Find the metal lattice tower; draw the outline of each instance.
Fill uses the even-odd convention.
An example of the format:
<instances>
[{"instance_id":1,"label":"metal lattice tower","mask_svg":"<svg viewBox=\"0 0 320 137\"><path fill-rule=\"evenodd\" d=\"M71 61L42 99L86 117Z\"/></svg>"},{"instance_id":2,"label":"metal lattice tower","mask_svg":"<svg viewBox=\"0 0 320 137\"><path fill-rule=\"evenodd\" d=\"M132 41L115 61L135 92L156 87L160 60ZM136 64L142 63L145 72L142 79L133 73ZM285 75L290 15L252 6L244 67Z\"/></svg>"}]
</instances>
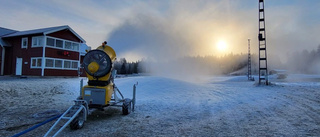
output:
<instances>
[{"instance_id":1,"label":"metal lattice tower","mask_svg":"<svg viewBox=\"0 0 320 137\"><path fill-rule=\"evenodd\" d=\"M268 78L267 61L267 49L266 36L265 19L264 2L264 0L259 0L259 32L258 36L259 44L259 84L264 83L267 85L268 85Z\"/></svg>"},{"instance_id":2,"label":"metal lattice tower","mask_svg":"<svg viewBox=\"0 0 320 137\"><path fill-rule=\"evenodd\" d=\"M248 39L248 74L247 72L248 76L248 80L252 80L251 67L251 60L250 47L250 39Z\"/></svg>"}]
</instances>

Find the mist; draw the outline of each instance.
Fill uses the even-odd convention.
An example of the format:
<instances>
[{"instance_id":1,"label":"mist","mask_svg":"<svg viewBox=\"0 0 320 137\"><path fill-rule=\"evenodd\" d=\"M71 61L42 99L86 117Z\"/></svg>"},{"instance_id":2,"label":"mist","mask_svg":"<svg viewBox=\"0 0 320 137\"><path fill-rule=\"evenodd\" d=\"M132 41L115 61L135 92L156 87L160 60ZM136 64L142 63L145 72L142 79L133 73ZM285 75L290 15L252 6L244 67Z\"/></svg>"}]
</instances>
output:
<instances>
[{"instance_id":1,"label":"mist","mask_svg":"<svg viewBox=\"0 0 320 137\"><path fill-rule=\"evenodd\" d=\"M223 74L224 70L219 63L212 63L209 67L205 63L218 62L218 60L213 59L204 63L198 60L192 60L186 61L186 57L198 57L213 56L217 58L225 56L229 54L247 54L247 39L251 38L251 53L258 53L258 44L257 37L258 33L257 8L249 8L247 9L239 7L244 4L239 2L219 1L209 2L211 1L191 2L171 1L166 4L154 2L139 4L131 9L130 16L126 19L109 33L107 38L108 42L116 51L119 57L125 57L128 61L145 60L149 63L150 72L156 75L167 75L185 79L192 78L203 75L216 75ZM281 8L277 7L267 7L266 12L267 24L268 57L270 69L291 69L288 64L288 54L305 49L314 49L320 42L316 37L320 32L316 24L304 25L303 12L301 7L294 8L289 5ZM217 51L216 44L220 39L228 43L228 48L226 52ZM227 66L233 64L231 61L219 60ZM257 62L257 58L252 59ZM250 4L254 3L245 2ZM237 62L242 63L243 61Z\"/></svg>"},{"instance_id":2,"label":"mist","mask_svg":"<svg viewBox=\"0 0 320 137\"><path fill-rule=\"evenodd\" d=\"M192 75L191 77L210 74L216 74L221 71L210 68L212 70L207 70L205 65L200 66L199 62L195 61L187 61L181 58L187 57L222 56L230 53L227 52L222 53L216 50L216 43L220 40L228 41L228 49L246 52L247 50L246 43L247 37L251 32L247 31L253 26L240 21L241 18L230 16L236 12L231 10L233 5L230 4L226 1L220 1L215 3L201 2L191 2L187 3L177 2L169 2L171 6L162 13L161 14L152 9L141 7L132 11L131 17L126 20L109 34L108 41L114 48L120 57L126 57L127 60L132 61L143 59L148 61L153 74L170 75L175 74L179 77ZM239 14L246 16L246 11L241 11ZM224 5L229 5L230 7L224 8L220 8ZM243 43L246 44L242 46L238 43ZM240 22L237 24L232 22ZM232 31L238 29L237 31Z\"/></svg>"}]
</instances>

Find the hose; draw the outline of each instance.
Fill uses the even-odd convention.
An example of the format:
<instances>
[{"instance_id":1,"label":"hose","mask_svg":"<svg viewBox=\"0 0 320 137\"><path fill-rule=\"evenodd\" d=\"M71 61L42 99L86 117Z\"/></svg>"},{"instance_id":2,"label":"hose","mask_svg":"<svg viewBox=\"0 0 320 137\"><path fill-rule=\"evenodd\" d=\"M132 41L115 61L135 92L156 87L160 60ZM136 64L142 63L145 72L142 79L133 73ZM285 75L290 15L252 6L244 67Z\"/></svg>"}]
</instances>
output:
<instances>
[{"instance_id":1,"label":"hose","mask_svg":"<svg viewBox=\"0 0 320 137\"><path fill-rule=\"evenodd\" d=\"M28 129L14 135L11 137L18 137L35 129L45 124L58 118L63 114L59 114L61 115L58 115L49 119L46 120Z\"/></svg>"}]
</instances>

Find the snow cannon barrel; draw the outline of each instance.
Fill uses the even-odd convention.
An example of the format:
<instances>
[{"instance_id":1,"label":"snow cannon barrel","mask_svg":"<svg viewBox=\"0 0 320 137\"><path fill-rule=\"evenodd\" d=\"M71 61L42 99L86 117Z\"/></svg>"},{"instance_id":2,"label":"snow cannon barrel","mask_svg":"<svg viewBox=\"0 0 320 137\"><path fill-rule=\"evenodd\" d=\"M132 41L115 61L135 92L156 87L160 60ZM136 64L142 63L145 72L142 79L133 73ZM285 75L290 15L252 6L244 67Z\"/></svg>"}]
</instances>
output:
<instances>
[{"instance_id":1,"label":"snow cannon barrel","mask_svg":"<svg viewBox=\"0 0 320 137\"><path fill-rule=\"evenodd\" d=\"M111 74L113 67L113 63L116 59L116 54L114 50L114 49L107 45L106 46L106 42L102 43L97 49L89 51L85 54L83 61L83 66L87 75L89 82L88 80L88 85L93 86L105 86L109 84L110 82Z\"/></svg>"}]
</instances>

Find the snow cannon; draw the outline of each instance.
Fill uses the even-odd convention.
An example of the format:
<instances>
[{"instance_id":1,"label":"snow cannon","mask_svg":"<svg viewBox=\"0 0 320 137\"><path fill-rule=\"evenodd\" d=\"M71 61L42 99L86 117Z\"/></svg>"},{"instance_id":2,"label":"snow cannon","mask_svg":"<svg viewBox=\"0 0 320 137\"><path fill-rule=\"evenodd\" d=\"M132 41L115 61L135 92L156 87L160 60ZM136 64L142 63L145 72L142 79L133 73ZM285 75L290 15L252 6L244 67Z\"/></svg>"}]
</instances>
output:
<instances>
[{"instance_id":1,"label":"snow cannon","mask_svg":"<svg viewBox=\"0 0 320 137\"><path fill-rule=\"evenodd\" d=\"M107 105L108 105L111 100L112 93L114 92L114 83L113 79L115 74L112 75L113 67L113 63L116 59L116 54L114 50L104 42L101 46L94 50L89 51L84 57L83 62L83 66L88 78L88 85L84 86L81 93L81 98L88 102L89 107L95 107L102 108Z\"/></svg>"},{"instance_id":2,"label":"snow cannon","mask_svg":"<svg viewBox=\"0 0 320 137\"><path fill-rule=\"evenodd\" d=\"M82 66L84 69L88 79L87 85L83 86L83 79L81 80L80 85L80 96L75 100L75 104L72 106L64 113L61 116L49 130L44 136L50 136L51 133L55 128L60 121L67 120L63 126L59 128L59 130L52 136L55 136L59 133L68 125L69 125L71 129L78 129L82 128L87 118L93 111L97 110L101 110L103 111L105 107L114 106L118 107L122 107L122 115L128 115L132 111L134 111L135 101L136 87L138 83L133 85L133 95L132 99L126 98L125 99L123 95L114 83L114 79L116 75L116 70L113 69L113 63L116 59L116 54L114 50L109 46L108 46L106 41L95 50L88 51L84 57Z\"/></svg>"}]
</instances>

